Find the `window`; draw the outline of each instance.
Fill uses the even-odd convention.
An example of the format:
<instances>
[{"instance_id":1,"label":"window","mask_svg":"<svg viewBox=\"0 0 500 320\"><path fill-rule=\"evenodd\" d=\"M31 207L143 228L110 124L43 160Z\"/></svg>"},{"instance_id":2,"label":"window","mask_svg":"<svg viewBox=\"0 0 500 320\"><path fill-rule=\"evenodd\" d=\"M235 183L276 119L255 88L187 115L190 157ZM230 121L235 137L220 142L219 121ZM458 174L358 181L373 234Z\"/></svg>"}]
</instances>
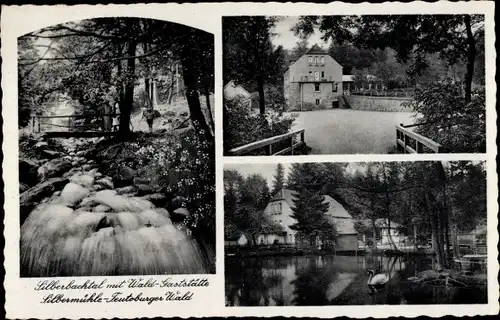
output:
<instances>
[{"instance_id":1,"label":"window","mask_svg":"<svg viewBox=\"0 0 500 320\"><path fill-rule=\"evenodd\" d=\"M310 56L308 58L308 63L311 64L313 63L313 58L314 57Z\"/></svg>"},{"instance_id":2,"label":"window","mask_svg":"<svg viewBox=\"0 0 500 320\"><path fill-rule=\"evenodd\" d=\"M325 77L325 73L323 70L321 73L321 78L324 78Z\"/></svg>"},{"instance_id":3,"label":"window","mask_svg":"<svg viewBox=\"0 0 500 320\"><path fill-rule=\"evenodd\" d=\"M315 90L316 92L320 92L320 84L318 83L313 84L315 85Z\"/></svg>"},{"instance_id":4,"label":"window","mask_svg":"<svg viewBox=\"0 0 500 320\"><path fill-rule=\"evenodd\" d=\"M337 89L338 84L336 83L332 83L332 92L337 92L338 88Z\"/></svg>"},{"instance_id":5,"label":"window","mask_svg":"<svg viewBox=\"0 0 500 320\"><path fill-rule=\"evenodd\" d=\"M321 61L321 65L324 65L325 61L325 58L322 56L320 60Z\"/></svg>"},{"instance_id":6,"label":"window","mask_svg":"<svg viewBox=\"0 0 500 320\"><path fill-rule=\"evenodd\" d=\"M278 205L278 210L281 215L282 209L282 205L280 202Z\"/></svg>"},{"instance_id":7,"label":"window","mask_svg":"<svg viewBox=\"0 0 500 320\"><path fill-rule=\"evenodd\" d=\"M319 81L320 80L319 73L320 72L315 72L315 81Z\"/></svg>"},{"instance_id":8,"label":"window","mask_svg":"<svg viewBox=\"0 0 500 320\"><path fill-rule=\"evenodd\" d=\"M316 105L319 105L320 103L320 99L316 99Z\"/></svg>"}]
</instances>

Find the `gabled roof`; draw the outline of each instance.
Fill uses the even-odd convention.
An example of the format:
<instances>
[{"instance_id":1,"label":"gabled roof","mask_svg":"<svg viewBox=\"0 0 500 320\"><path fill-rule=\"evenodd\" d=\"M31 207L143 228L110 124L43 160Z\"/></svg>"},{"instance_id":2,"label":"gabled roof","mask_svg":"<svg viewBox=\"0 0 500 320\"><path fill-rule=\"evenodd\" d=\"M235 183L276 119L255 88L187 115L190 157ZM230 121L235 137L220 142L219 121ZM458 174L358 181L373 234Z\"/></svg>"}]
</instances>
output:
<instances>
[{"instance_id":1,"label":"gabled roof","mask_svg":"<svg viewBox=\"0 0 500 320\"><path fill-rule=\"evenodd\" d=\"M250 235L246 232L238 230L236 231L235 231L228 236L225 236L225 241L237 241L242 237L240 236L245 236L248 241L252 240L251 235Z\"/></svg>"},{"instance_id":2,"label":"gabled roof","mask_svg":"<svg viewBox=\"0 0 500 320\"><path fill-rule=\"evenodd\" d=\"M305 54L328 54L328 52L322 48L315 44L312 48L308 50Z\"/></svg>"},{"instance_id":3,"label":"gabled roof","mask_svg":"<svg viewBox=\"0 0 500 320\"><path fill-rule=\"evenodd\" d=\"M354 82L354 75L343 75L342 77L342 81L345 82Z\"/></svg>"},{"instance_id":4,"label":"gabled roof","mask_svg":"<svg viewBox=\"0 0 500 320\"><path fill-rule=\"evenodd\" d=\"M324 194L325 202L329 203L329 208L326 214L330 216L332 221L336 224L337 230L339 234L354 234L358 233L355 231L354 224L352 217L342 205L330 196ZM298 191L287 189L282 189L278 191L270 201L270 202L283 200L287 202L292 209L294 205L293 201Z\"/></svg>"}]
</instances>

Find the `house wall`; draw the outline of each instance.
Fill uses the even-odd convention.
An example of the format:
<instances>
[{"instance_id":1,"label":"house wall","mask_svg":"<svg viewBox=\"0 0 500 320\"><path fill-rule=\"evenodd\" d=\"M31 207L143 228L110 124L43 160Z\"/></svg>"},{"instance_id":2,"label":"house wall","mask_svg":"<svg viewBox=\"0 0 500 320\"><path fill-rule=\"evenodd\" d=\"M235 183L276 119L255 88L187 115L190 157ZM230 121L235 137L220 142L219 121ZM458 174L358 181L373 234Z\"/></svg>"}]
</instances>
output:
<instances>
[{"instance_id":1,"label":"house wall","mask_svg":"<svg viewBox=\"0 0 500 320\"><path fill-rule=\"evenodd\" d=\"M412 100L412 98L386 97L365 96L351 95L346 95L344 96L348 103L351 108L356 110L373 111L401 112L412 112L412 109L404 106L404 104Z\"/></svg>"},{"instance_id":2,"label":"house wall","mask_svg":"<svg viewBox=\"0 0 500 320\"><path fill-rule=\"evenodd\" d=\"M357 236L356 234L350 235L345 234L347 235L339 235L337 239L337 245L336 250L339 251L354 251L358 249L358 241Z\"/></svg>"},{"instance_id":3,"label":"house wall","mask_svg":"<svg viewBox=\"0 0 500 320\"><path fill-rule=\"evenodd\" d=\"M225 97L230 98L234 98L239 97L243 98L248 99L250 98L250 94L244 89L240 86L235 86L233 82L229 82L224 88L224 93Z\"/></svg>"},{"instance_id":4,"label":"house wall","mask_svg":"<svg viewBox=\"0 0 500 320\"><path fill-rule=\"evenodd\" d=\"M275 234L258 234L256 238L257 244L260 245L271 245L275 243L275 241L276 241L281 244L286 243L285 236L283 236Z\"/></svg>"},{"instance_id":5,"label":"house wall","mask_svg":"<svg viewBox=\"0 0 500 320\"><path fill-rule=\"evenodd\" d=\"M248 240L246 237L247 236L242 235L238 240L238 245L243 246L247 245L249 241Z\"/></svg>"},{"instance_id":6,"label":"house wall","mask_svg":"<svg viewBox=\"0 0 500 320\"><path fill-rule=\"evenodd\" d=\"M317 54L313 55L305 54L289 67L286 73L285 87L289 87L288 100L289 106L291 110L301 110L301 86L299 82L304 77L311 77L314 79L315 73L318 72L320 79L325 78L329 82L323 81L319 81L320 85L320 92L315 92L314 82L302 82L303 88L302 99L303 97L302 110L309 110L327 108L332 108L332 101L336 100L338 95L342 95L342 67L330 56L326 54L322 55ZM316 57L324 57L325 61L324 65L309 64L308 59L309 56ZM332 92L332 83L337 83L337 92ZM320 103L316 105L316 99L320 99ZM323 71L324 77L320 76Z\"/></svg>"},{"instance_id":7,"label":"house wall","mask_svg":"<svg viewBox=\"0 0 500 320\"><path fill-rule=\"evenodd\" d=\"M285 200L269 202L264 211L268 216L274 223L282 225L284 233L285 231L287 236L280 238L276 239L280 239L280 243L295 244L295 236L296 232L289 227L294 224L295 224L296 220L292 218L292 209ZM279 205L281 205L281 212L279 212Z\"/></svg>"}]
</instances>

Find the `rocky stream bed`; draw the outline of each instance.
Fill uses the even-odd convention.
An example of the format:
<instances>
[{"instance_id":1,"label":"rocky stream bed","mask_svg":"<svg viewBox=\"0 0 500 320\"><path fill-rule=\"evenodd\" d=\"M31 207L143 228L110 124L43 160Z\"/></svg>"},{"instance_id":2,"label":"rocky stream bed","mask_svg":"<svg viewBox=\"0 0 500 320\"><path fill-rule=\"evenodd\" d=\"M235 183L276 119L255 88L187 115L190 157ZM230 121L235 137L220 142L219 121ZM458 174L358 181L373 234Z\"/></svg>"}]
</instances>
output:
<instances>
[{"instance_id":1,"label":"rocky stream bed","mask_svg":"<svg viewBox=\"0 0 500 320\"><path fill-rule=\"evenodd\" d=\"M21 276L70 276L205 273L207 267L198 244L191 236L191 232L182 222L189 214L182 196L165 192L148 178L139 176L137 171L117 162L119 158L112 159L111 153L101 154L97 146L104 143L103 138L83 139L67 139L63 141L52 141L40 137L26 141L19 160L20 180Z\"/></svg>"}]
</instances>

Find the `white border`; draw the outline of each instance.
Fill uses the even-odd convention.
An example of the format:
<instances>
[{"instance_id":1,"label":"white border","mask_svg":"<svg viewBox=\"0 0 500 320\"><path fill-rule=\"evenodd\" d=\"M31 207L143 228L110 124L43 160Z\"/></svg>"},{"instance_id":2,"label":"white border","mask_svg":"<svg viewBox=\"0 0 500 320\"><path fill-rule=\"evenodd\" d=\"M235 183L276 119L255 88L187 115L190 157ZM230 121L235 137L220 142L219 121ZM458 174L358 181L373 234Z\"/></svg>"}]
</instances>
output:
<instances>
[{"instance_id":1,"label":"white border","mask_svg":"<svg viewBox=\"0 0 500 320\"><path fill-rule=\"evenodd\" d=\"M495 63L494 2L451 2L440 1L436 3L417 2L409 3L355 4L335 3L325 4L295 3L245 3L102 5L94 6L79 5L73 6L18 6L2 7L2 74L4 134L3 149L4 153L3 174L5 185L5 260L6 278L4 284L6 292L6 308L8 318L78 318L178 316L184 317L223 316L290 316L331 317L344 315L352 317L427 316L495 314L499 311L498 303L499 291L497 279L498 269L496 245L498 241L497 224L498 200L497 177L495 160L496 152L496 102ZM195 294L198 298L189 303L146 304L42 305L38 303L39 298L32 289L37 279L19 279L19 250L18 246L19 232L18 202L17 123L17 62L16 39L19 35L47 26L67 21L104 16L126 16L154 18L180 23L210 32L215 35L215 87L216 123L217 215L216 221L217 233L217 275L208 276L212 286ZM223 163L263 163L337 161L342 162L365 161L393 161L438 160L487 160L488 184L488 279L489 305L484 305L358 306L290 307L225 307L224 282L222 171ZM277 157L222 157L222 59L221 16L233 15L385 14L390 13L469 13L485 13L486 51L487 117L488 154L417 155L372 155Z\"/></svg>"}]
</instances>

